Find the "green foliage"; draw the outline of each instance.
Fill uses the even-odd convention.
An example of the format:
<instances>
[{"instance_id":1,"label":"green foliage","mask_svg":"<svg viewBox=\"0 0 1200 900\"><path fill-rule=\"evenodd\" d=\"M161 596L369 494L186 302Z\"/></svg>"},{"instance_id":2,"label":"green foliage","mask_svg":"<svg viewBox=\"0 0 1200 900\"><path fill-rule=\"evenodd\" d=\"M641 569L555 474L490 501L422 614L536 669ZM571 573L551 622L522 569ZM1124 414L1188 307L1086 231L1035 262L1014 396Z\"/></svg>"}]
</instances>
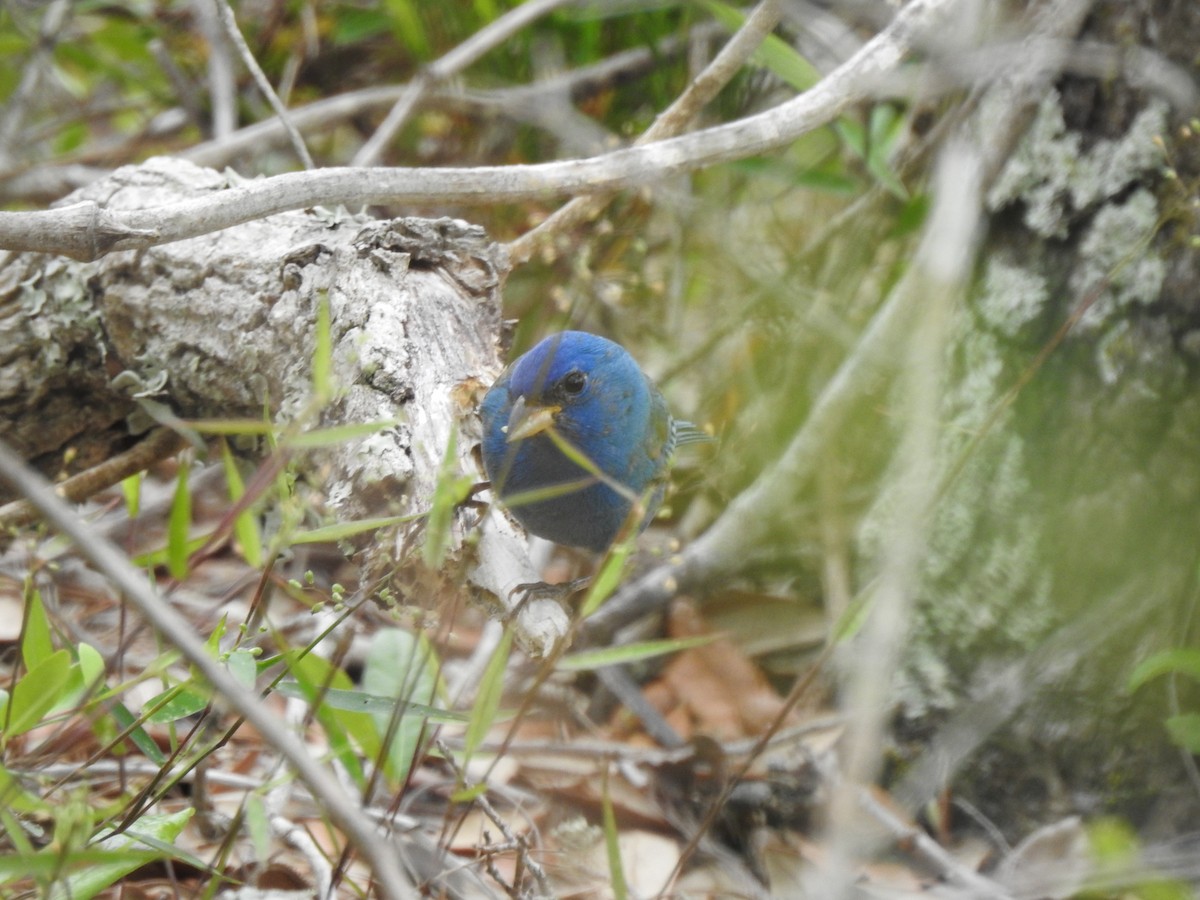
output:
<instances>
[{"instance_id":1,"label":"green foliage","mask_svg":"<svg viewBox=\"0 0 1200 900\"><path fill-rule=\"evenodd\" d=\"M347 674L307 648L288 651L281 660L295 681L278 683L278 692L308 701L329 742L330 751L361 788L367 780L359 757L376 761L392 784L403 784L430 722L467 723L468 715L445 709L439 701L440 691L436 658L426 638L398 629L386 629L374 635L367 657L360 689L356 689Z\"/></svg>"},{"instance_id":2,"label":"green foliage","mask_svg":"<svg viewBox=\"0 0 1200 900\"><path fill-rule=\"evenodd\" d=\"M168 519L167 552L166 556L168 570L173 578L181 581L188 575L188 561L193 548L189 543L189 531L191 523L191 491L188 481L190 470L190 457L185 453L180 459L175 492Z\"/></svg>"},{"instance_id":3,"label":"green foliage","mask_svg":"<svg viewBox=\"0 0 1200 900\"><path fill-rule=\"evenodd\" d=\"M512 632L506 628L490 659L481 679L464 739L462 766L466 765L482 743L492 725L496 719L503 692L504 677L507 670L512 644Z\"/></svg>"},{"instance_id":4,"label":"green foliage","mask_svg":"<svg viewBox=\"0 0 1200 900\"><path fill-rule=\"evenodd\" d=\"M629 890L621 855L619 841L619 833L610 788L610 778L609 769L605 767L601 795L603 828L609 871L609 877L614 897L621 900L629 896Z\"/></svg>"},{"instance_id":5,"label":"green foliage","mask_svg":"<svg viewBox=\"0 0 1200 900\"><path fill-rule=\"evenodd\" d=\"M476 480L473 476L459 471L457 460L457 436L452 432L443 459L426 525L423 557L426 565L433 569L441 568L450 543L453 515L459 504L467 498Z\"/></svg>"},{"instance_id":6,"label":"green foliage","mask_svg":"<svg viewBox=\"0 0 1200 900\"><path fill-rule=\"evenodd\" d=\"M1106 816L1090 823L1087 830L1091 853L1100 872L1120 873L1131 868L1136 871L1144 867L1140 866L1141 844L1135 831L1125 821ZM1130 886L1122 896L1136 897L1140 900L1192 900L1194 894L1190 887L1182 882L1147 877L1139 883ZM1109 892L1086 892L1083 896L1100 898L1110 896Z\"/></svg>"},{"instance_id":7,"label":"green foliage","mask_svg":"<svg viewBox=\"0 0 1200 900\"><path fill-rule=\"evenodd\" d=\"M434 649L423 633L414 634L400 629L386 629L375 634L369 647L362 679L363 690L369 694L390 698L395 702L392 710L372 713L377 730L384 740L383 768L392 784L404 784L423 741L429 740L429 735L425 717L405 714L405 704L420 704L429 708L437 704L442 691L438 674L439 666Z\"/></svg>"},{"instance_id":8,"label":"green foliage","mask_svg":"<svg viewBox=\"0 0 1200 900\"><path fill-rule=\"evenodd\" d=\"M92 897L132 871L154 861L172 857L205 868L205 864L172 846L192 810L170 815L145 815L124 835L107 835L99 823L105 814L102 799L78 790L64 799L48 802L17 781L6 767L0 766L0 822L10 841L11 852L0 856L0 888L33 879L45 897ZM123 705L112 700L116 692L104 688L105 664L100 652L86 643L56 650L55 633L39 592L27 586L20 649L24 671L7 691L0 692L0 750L10 751L16 738L63 715L72 714L83 703L100 710L102 701L111 707L118 729L129 734L152 760L166 762L154 744L136 724ZM25 838L25 828L17 817L32 815L52 824L54 840L41 849ZM103 730L102 719L97 721L97 731Z\"/></svg>"},{"instance_id":9,"label":"green foliage","mask_svg":"<svg viewBox=\"0 0 1200 900\"><path fill-rule=\"evenodd\" d=\"M258 525L257 517L248 506L236 514L233 528L243 557L250 566L257 567L262 566L264 559L263 545ZM220 445L222 463L230 498L235 504L245 496L245 487L235 460L227 442L222 441Z\"/></svg>"},{"instance_id":10,"label":"green foliage","mask_svg":"<svg viewBox=\"0 0 1200 900\"><path fill-rule=\"evenodd\" d=\"M1200 648L1177 648L1156 653L1139 664L1129 678L1128 690L1136 691L1153 679L1181 675L1200 683ZM1165 724L1173 743L1193 754L1200 754L1200 712L1185 712L1168 717Z\"/></svg>"},{"instance_id":11,"label":"green foliage","mask_svg":"<svg viewBox=\"0 0 1200 900\"><path fill-rule=\"evenodd\" d=\"M591 671L602 667L635 663L707 645L717 639L717 635L703 635L695 637L646 641L601 648L569 654L559 659L556 665L558 669L565 671Z\"/></svg>"},{"instance_id":12,"label":"green foliage","mask_svg":"<svg viewBox=\"0 0 1200 900\"><path fill-rule=\"evenodd\" d=\"M40 725L47 716L75 706L101 683L104 673L103 659L95 649L87 644L79 644L73 653L66 649L54 649L51 627L39 592L27 584L26 589L24 619L20 645L25 672L15 681L10 690L0 690L0 750L14 738Z\"/></svg>"}]
</instances>

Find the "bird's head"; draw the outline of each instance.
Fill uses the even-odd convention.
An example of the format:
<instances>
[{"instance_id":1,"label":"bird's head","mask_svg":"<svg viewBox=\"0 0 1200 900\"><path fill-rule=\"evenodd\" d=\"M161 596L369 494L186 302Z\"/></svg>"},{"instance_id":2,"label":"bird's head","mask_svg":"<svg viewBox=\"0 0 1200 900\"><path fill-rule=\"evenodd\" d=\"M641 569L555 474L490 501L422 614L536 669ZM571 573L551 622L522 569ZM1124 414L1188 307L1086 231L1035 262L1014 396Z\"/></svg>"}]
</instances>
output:
<instances>
[{"instance_id":1,"label":"bird's head","mask_svg":"<svg viewBox=\"0 0 1200 900\"><path fill-rule=\"evenodd\" d=\"M508 386L511 408L504 432L508 443L524 440L554 428L571 437L580 437L586 432L615 424L623 410L612 407L626 406L632 394L645 385L644 377L628 353L616 343L592 334L567 331L546 338L518 360L509 374Z\"/></svg>"}]
</instances>

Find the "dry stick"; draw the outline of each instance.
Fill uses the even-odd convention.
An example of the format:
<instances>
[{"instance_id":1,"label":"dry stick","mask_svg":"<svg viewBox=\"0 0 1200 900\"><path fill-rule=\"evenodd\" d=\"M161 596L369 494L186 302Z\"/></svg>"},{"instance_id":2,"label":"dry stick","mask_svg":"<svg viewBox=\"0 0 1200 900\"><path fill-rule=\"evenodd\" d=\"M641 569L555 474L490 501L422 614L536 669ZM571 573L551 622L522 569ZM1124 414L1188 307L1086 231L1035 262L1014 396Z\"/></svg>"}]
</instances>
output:
<instances>
[{"instance_id":1,"label":"dry stick","mask_svg":"<svg viewBox=\"0 0 1200 900\"><path fill-rule=\"evenodd\" d=\"M553 896L549 881L542 866L534 860L529 852L528 842L522 836L518 836L492 806L485 793L480 793L471 800L497 827L503 836L520 855L525 865L538 884L543 896L549 897ZM458 763L450 749L443 740L437 739L435 743L461 783L461 791L470 791L474 786Z\"/></svg>"},{"instance_id":2,"label":"dry stick","mask_svg":"<svg viewBox=\"0 0 1200 900\"><path fill-rule=\"evenodd\" d=\"M55 485L54 492L70 503L80 502L172 455L184 445L183 439L169 429L160 427L153 430L137 445ZM28 500L17 500L0 507L0 529L25 525L38 520L38 509Z\"/></svg>"},{"instance_id":3,"label":"dry stick","mask_svg":"<svg viewBox=\"0 0 1200 900\"><path fill-rule=\"evenodd\" d=\"M945 380L946 354L956 302L965 294L978 249L983 214L982 159L962 142L954 142L944 150L935 176L934 207L916 256L916 264L898 289L920 298L922 313L908 337L901 398L904 429L896 455L897 469L890 527L885 532L881 571L867 621L859 636L857 662L848 685L850 722L843 777L839 780L831 802L829 864L825 888L833 898L850 896L854 879L852 860L860 849L857 816L860 786L876 781L889 708L887 700L893 674L899 664L937 495L937 451L940 413Z\"/></svg>"},{"instance_id":4,"label":"dry stick","mask_svg":"<svg viewBox=\"0 0 1200 900\"><path fill-rule=\"evenodd\" d=\"M294 149L305 168L311 170L315 165L301 135L290 120L287 110L255 58L237 24L233 11L226 0L215 0L219 17L227 35L233 43L262 93L272 107L287 133Z\"/></svg>"},{"instance_id":5,"label":"dry stick","mask_svg":"<svg viewBox=\"0 0 1200 900\"><path fill-rule=\"evenodd\" d=\"M227 41L220 23L219 0L191 0L192 9L202 32L209 44L209 55L207 69L211 108L212 135L217 138L222 138L232 133L236 126L236 84Z\"/></svg>"},{"instance_id":6,"label":"dry stick","mask_svg":"<svg viewBox=\"0 0 1200 900\"><path fill-rule=\"evenodd\" d=\"M781 0L762 0L708 66L636 141L635 145L650 143L682 132L692 120L734 76L775 27L781 16ZM523 263L556 234L563 233L596 216L608 204L609 196L597 195L588 197L577 197L558 210L534 229L509 243L508 251L515 266Z\"/></svg>"},{"instance_id":7,"label":"dry stick","mask_svg":"<svg viewBox=\"0 0 1200 900\"><path fill-rule=\"evenodd\" d=\"M22 492L50 523L73 542L81 554L110 579L116 588L133 604L151 625L199 671L222 701L259 731L265 741L287 760L333 820L371 865L383 896L397 900L416 897L397 864L395 851L380 839L361 810L328 770L319 765L252 690L245 689L210 653L191 627L147 581L145 573L135 568L118 548L98 536L55 494L51 486L29 467L4 443L0 441L0 477Z\"/></svg>"},{"instance_id":8,"label":"dry stick","mask_svg":"<svg viewBox=\"0 0 1200 900\"><path fill-rule=\"evenodd\" d=\"M30 58L25 63L20 81L5 105L0 120L0 162L8 156L13 141L21 131L31 102L37 95L47 59L53 52L71 6L69 0L54 0L47 9L40 26L38 38Z\"/></svg>"},{"instance_id":9,"label":"dry stick","mask_svg":"<svg viewBox=\"0 0 1200 900\"><path fill-rule=\"evenodd\" d=\"M526 25L560 7L576 4L580 0L528 0L478 31L470 38L421 71L407 86L379 127L353 158L351 166L371 166L376 164L385 148L402 126L424 94L439 83L467 68L483 55L501 44Z\"/></svg>"},{"instance_id":10,"label":"dry stick","mask_svg":"<svg viewBox=\"0 0 1200 900\"><path fill-rule=\"evenodd\" d=\"M589 96L618 83L645 75L662 59L679 55L686 46L686 40L671 34L650 47L640 47L623 51L592 65L555 74L530 84L486 90L458 90L434 85L425 95L426 99L455 110L493 110L519 118L523 109L542 106L545 98L565 95L576 99ZM323 129L386 105L391 106L403 98L410 85L368 87L289 109L290 120L303 132ZM274 118L242 128L224 138L207 141L177 154L200 165L219 168L238 155L275 143L284 132L282 123ZM689 40L703 40L719 32L716 23L703 23L689 32Z\"/></svg>"},{"instance_id":11,"label":"dry stick","mask_svg":"<svg viewBox=\"0 0 1200 900\"><path fill-rule=\"evenodd\" d=\"M545 198L547 194L596 193L647 184L678 173L756 155L785 145L828 122L868 96L861 85L898 65L919 36L941 13L963 0L910 0L886 28L863 46L862 50L803 94L779 106L741 120L642 146L632 147L591 158L521 166L391 169L333 168L283 174L242 184L227 190L150 209L108 210L91 201L39 212L0 212L0 249L52 252L90 261L115 250L140 249L208 233L279 212L321 204L357 205L383 203L458 202L480 204Z\"/></svg>"}]
</instances>

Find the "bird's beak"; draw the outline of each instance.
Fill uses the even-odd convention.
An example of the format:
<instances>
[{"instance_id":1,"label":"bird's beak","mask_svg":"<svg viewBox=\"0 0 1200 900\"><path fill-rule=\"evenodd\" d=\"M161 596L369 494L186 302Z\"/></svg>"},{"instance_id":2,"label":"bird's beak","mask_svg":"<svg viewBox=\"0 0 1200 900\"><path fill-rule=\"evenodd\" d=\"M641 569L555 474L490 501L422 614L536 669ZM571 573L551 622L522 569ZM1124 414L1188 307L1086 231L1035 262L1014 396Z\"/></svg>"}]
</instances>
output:
<instances>
[{"instance_id":1,"label":"bird's beak","mask_svg":"<svg viewBox=\"0 0 1200 900\"><path fill-rule=\"evenodd\" d=\"M507 442L512 443L529 438L552 427L556 416L561 410L560 406L544 406L526 403L525 397L518 397L514 404L509 418L504 430Z\"/></svg>"}]
</instances>

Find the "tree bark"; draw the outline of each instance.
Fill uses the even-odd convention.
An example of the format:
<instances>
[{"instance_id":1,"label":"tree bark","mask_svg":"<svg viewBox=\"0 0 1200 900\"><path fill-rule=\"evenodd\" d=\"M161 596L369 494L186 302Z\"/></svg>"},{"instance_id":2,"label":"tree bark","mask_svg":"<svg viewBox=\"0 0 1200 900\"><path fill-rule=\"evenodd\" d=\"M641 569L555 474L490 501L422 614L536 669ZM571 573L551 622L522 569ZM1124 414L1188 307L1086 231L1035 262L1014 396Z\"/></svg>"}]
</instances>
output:
<instances>
[{"instance_id":1,"label":"tree bark","mask_svg":"<svg viewBox=\"0 0 1200 900\"><path fill-rule=\"evenodd\" d=\"M937 508L907 663L897 682L903 734L924 739L938 722L951 720L930 757L976 754L961 788L988 814L1020 835L1058 811L1120 811L1140 824L1179 829L1200 807L1195 793L1178 789L1187 771L1163 724L1171 709L1161 683L1132 695L1124 688L1132 667L1156 649L1184 645L1194 631L1200 525L1200 333L1196 327L1200 258L1194 241L1196 185L1200 183L1200 138L1189 124L1196 111L1175 109L1122 78L1105 82L1068 75L1044 96L1023 139L1002 169L989 194L990 222L980 278L953 349L954 375L945 406L939 464L945 490ZM1115 0L1095 4L1081 35L1120 48L1146 46L1195 76L1194 50L1200 40L1200 7L1187 0L1148 5ZM863 548L870 559L878 537L869 516ZM885 522L889 491L873 515Z\"/></svg>"},{"instance_id":2,"label":"tree bark","mask_svg":"<svg viewBox=\"0 0 1200 900\"><path fill-rule=\"evenodd\" d=\"M500 291L508 269L507 255L479 229L459 220L376 220L342 211L308 210L275 215L204 236L84 263L38 254L7 254L0 263L0 436L46 475L57 480L128 447L165 413L188 420L244 418L306 429L391 420L391 426L305 457L302 468L319 486L337 519L424 513L429 507L452 440L452 464L473 475L472 447L479 441L475 402L499 369ZM63 201L93 200L108 209L143 209L227 188L232 177L165 157L120 170ZM449 564L472 572L476 586L506 602L513 585L535 579L516 532L501 515L485 517L483 566L459 542ZM332 370L330 403L316 404L313 379L320 305L328 304ZM536 652L544 652L565 630L565 617L550 612L550 624L523 608L517 630ZM378 540L365 548L363 564L393 548Z\"/></svg>"}]
</instances>

